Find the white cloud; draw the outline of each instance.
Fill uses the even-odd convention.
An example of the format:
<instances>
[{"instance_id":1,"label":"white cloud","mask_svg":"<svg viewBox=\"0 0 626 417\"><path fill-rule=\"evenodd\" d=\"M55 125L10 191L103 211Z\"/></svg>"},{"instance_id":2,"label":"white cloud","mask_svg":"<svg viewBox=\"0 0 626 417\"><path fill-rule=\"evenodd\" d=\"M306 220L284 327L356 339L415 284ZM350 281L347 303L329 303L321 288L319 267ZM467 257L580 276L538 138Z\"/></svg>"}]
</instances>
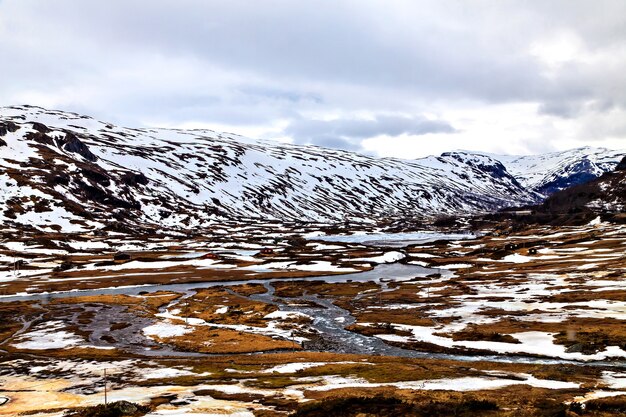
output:
<instances>
[{"instance_id":1,"label":"white cloud","mask_svg":"<svg viewBox=\"0 0 626 417\"><path fill-rule=\"evenodd\" d=\"M112 0L108 2L12 0L0 0L0 105L29 104L77 111L125 125L200 126L250 135L351 148L387 156L411 157L458 148L511 153L525 153L567 148L584 144L626 148L626 78L626 3L620 0L527 2L502 1L477 3L401 0L357 0L297 2L286 0L247 1L239 0Z\"/></svg>"}]
</instances>

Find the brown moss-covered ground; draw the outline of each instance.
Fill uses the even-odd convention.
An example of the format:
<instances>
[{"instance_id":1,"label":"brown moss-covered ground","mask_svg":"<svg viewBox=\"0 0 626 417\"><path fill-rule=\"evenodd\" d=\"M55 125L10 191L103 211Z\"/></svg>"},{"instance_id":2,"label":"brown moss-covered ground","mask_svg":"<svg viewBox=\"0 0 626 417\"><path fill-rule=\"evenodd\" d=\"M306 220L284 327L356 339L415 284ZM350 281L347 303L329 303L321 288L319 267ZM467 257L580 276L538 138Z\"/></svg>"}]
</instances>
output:
<instances>
[{"instance_id":1,"label":"brown moss-covered ground","mask_svg":"<svg viewBox=\"0 0 626 417\"><path fill-rule=\"evenodd\" d=\"M316 417L321 416L336 417L379 417L383 416L398 417L446 417L451 416L468 417L472 416L515 417L567 417L584 416L603 417L623 415L626 410L626 396L591 400L582 407L578 403L566 404L569 393L555 393L549 390L526 387L512 387L496 390L467 393L449 392L412 392L375 389L371 390L343 390L301 405L293 415L295 417Z\"/></svg>"},{"instance_id":2,"label":"brown moss-covered ground","mask_svg":"<svg viewBox=\"0 0 626 417\"><path fill-rule=\"evenodd\" d=\"M196 327L193 331L182 336L155 338L160 341L174 346L179 350L192 352L225 354L240 353L263 352L278 350L299 350L303 348L300 345L291 341L276 339L263 335L251 333L246 333L234 330L205 327Z\"/></svg>"}]
</instances>

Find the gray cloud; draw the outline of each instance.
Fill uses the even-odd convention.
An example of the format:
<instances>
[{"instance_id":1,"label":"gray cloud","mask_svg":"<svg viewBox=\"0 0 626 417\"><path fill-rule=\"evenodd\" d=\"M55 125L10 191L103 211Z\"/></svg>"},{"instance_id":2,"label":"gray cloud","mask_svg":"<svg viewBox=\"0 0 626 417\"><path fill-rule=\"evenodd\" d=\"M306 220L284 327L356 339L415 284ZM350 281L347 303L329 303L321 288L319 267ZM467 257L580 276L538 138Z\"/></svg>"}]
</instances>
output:
<instances>
[{"instance_id":1,"label":"gray cloud","mask_svg":"<svg viewBox=\"0 0 626 417\"><path fill-rule=\"evenodd\" d=\"M582 110L583 104L579 102L573 101L547 101L549 102L542 103L539 108L539 113L549 115L556 116L562 118L567 118L571 119L579 115Z\"/></svg>"},{"instance_id":2,"label":"gray cloud","mask_svg":"<svg viewBox=\"0 0 626 417\"><path fill-rule=\"evenodd\" d=\"M326 148L340 149L352 151L362 151L362 147L360 145L357 141L332 135L327 135L322 134L311 137L307 141L303 141L302 143L309 144Z\"/></svg>"},{"instance_id":3,"label":"gray cloud","mask_svg":"<svg viewBox=\"0 0 626 417\"><path fill-rule=\"evenodd\" d=\"M292 121L285 130L286 134L291 137L298 143L308 143L322 146L337 147L341 145L354 144L359 142L359 140L383 135L390 136L411 135L416 136L431 133L452 133L456 130L447 122L439 120L430 120L423 117L412 117L392 115L379 115L374 118L368 119L344 118L328 120L299 119ZM352 145L351 150L356 148Z\"/></svg>"},{"instance_id":4,"label":"gray cloud","mask_svg":"<svg viewBox=\"0 0 626 417\"><path fill-rule=\"evenodd\" d=\"M528 124L545 136L581 137L591 131L586 127L601 114L626 111L626 4L620 0L554 0L547 2L489 1L475 2L424 0L318 0L314 1L268 0L253 2L241 0L113 0L105 2L87 2L79 0L0 0L0 54L3 58L0 77L0 105L25 103L75 110L127 125L157 124L170 125L198 122L236 127L288 125L284 132L295 141L359 150L362 140L381 135L396 136L438 133L461 140L467 129L446 115L469 108L482 110L469 117L457 116L469 126L494 117L493 106L524 103L536 105L536 119L520 118L517 122L521 131ZM568 132L544 127L544 116L568 120ZM559 43L560 38L575 40L575 52L552 63L564 49ZM498 135L475 141L474 145L486 149L510 133L504 130ZM376 114L374 120L359 119L360 114ZM556 44L541 55L535 49ZM339 114L343 117L329 122L319 122ZM397 116L429 114L429 118Z\"/></svg>"}]
</instances>

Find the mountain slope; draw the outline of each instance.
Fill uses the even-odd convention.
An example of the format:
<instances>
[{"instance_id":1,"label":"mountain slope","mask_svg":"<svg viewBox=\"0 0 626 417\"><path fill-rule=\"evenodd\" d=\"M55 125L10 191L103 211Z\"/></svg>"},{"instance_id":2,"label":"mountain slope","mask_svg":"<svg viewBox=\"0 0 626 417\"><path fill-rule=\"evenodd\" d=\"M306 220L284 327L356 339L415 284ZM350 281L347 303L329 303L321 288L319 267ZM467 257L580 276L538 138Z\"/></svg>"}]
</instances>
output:
<instances>
[{"instance_id":1,"label":"mountain slope","mask_svg":"<svg viewBox=\"0 0 626 417\"><path fill-rule=\"evenodd\" d=\"M614 171L605 173L598 178L589 182L569 188L554 194L545 200L545 202L540 206L542 211L561 213L573 212L587 210L597 213L623 213L626 208L626 157L624 157Z\"/></svg>"},{"instance_id":2,"label":"mountain slope","mask_svg":"<svg viewBox=\"0 0 626 417\"><path fill-rule=\"evenodd\" d=\"M254 140L205 130L133 129L121 128L80 115L26 106L0 108L0 180L5 186L0 194L5 222L28 223L66 230L82 230L115 222L129 225L153 225L168 228L193 228L210 225L214 220L244 218L335 222L347 216L365 221L397 216L411 217L488 211L506 206L537 202L540 196L526 190L498 161L487 156L462 153L450 153L415 161L370 157L343 151Z\"/></svg>"},{"instance_id":3,"label":"mountain slope","mask_svg":"<svg viewBox=\"0 0 626 417\"><path fill-rule=\"evenodd\" d=\"M502 162L510 173L519 180L522 185L545 196L549 195L572 186L584 183L599 177L604 173L612 171L625 154L625 151L617 151L600 148L585 147L561 152L556 152L540 155L534 155L518 157L512 156L496 156L495 158Z\"/></svg>"}]
</instances>

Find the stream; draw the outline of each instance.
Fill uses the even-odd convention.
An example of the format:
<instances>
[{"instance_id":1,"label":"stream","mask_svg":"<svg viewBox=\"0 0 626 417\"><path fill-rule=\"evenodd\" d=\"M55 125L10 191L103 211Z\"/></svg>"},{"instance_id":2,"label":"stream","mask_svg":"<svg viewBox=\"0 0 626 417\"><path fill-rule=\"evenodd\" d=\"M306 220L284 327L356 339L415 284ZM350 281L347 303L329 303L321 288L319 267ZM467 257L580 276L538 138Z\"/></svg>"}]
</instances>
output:
<instances>
[{"instance_id":1,"label":"stream","mask_svg":"<svg viewBox=\"0 0 626 417\"><path fill-rule=\"evenodd\" d=\"M0 297L0 302L25 301L47 301L58 298L67 298L81 296L110 295L138 295L145 292L168 291L186 293L192 290L220 286L230 286L244 284L262 284L280 281L323 281L329 283L362 282L372 281L376 282L409 280L415 278L440 273L445 276L453 273L449 271L423 267L416 265L407 265L399 263L380 264L367 271L337 275L326 275L292 278L253 279L243 280L201 282L166 284L144 285L121 287L99 288L95 289L63 291L46 293L21 294Z\"/></svg>"}]
</instances>

